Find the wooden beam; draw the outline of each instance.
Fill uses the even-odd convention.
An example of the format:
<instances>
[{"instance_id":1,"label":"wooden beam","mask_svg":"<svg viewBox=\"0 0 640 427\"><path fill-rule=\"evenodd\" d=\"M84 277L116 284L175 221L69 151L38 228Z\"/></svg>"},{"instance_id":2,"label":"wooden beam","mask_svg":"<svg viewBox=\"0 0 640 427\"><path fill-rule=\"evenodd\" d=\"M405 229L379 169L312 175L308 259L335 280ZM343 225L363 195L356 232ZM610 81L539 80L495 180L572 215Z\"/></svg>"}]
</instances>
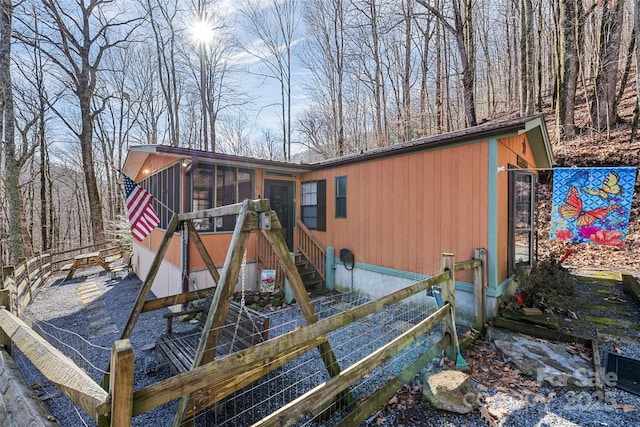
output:
<instances>
[{"instance_id":1,"label":"wooden beam","mask_svg":"<svg viewBox=\"0 0 640 427\"><path fill-rule=\"evenodd\" d=\"M7 426L49 427L54 425L49 412L41 402L34 395L34 391L25 381L21 372L11 357L4 351L0 349L0 381L2 392L0 395L0 425Z\"/></svg>"},{"instance_id":2,"label":"wooden beam","mask_svg":"<svg viewBox=\"0 0 640 427\"><path fill-rule=\"evenodd\" d=\"M0 310L4 309L8 311L12 310L11 309L10 298L10 289L0 289ZM4 330L0 327L0 347L2 347L6 350L9 355L11 355L11 339Z\"/></svg>"},{"instance_id":3,"label":"wooden beam","mask_svg":"<svg viewBox=\"0 0 640 427\"><path fill-rule=\"evenodd\" d=\"M485 248L479 248L474 250L474 258L481 263L478 265L473 268L473 278L474 318L474 328L480 331L484 326L486 319L486 289L485 272L487 257Z\"/></svg>"},{"instance_id":4,"label":"wooden beam","mask_svg":"<svg viewBox=\"0 0 640 427\"><path fill-rule=\"evenodd\" d=\"M279 427L290 426L313 410L331 401L333 397L394 356L404 348L415 341L422 335L433 328L435 324L449 314L450 305L446 304L428 317L398 337L349 367L336 376L318 386L254 424L253 427L264 427L268 426Z\"/></svg>"},{"instance_id":5,"label":"wooden beam","mask_svg":"<svg viewBox=\"0 0 640 427\"><path fill-rule=\"evenodd\" d=\"M178 215L180 221L182 221L209 218L213 218L230 215L237 215L241 212L244 202L239 203L193 212L183 213ZM255 200L245 200L248 204L249 209L257 213L262 212L270 211L270 203L268 199L257 199Z\"/></svg>"},{"instance_id":6,"label":"wooden beam","mask_svg":"<svg viewBox=\"0 0 640 427\"><path fill-rule=\"evenodd\" d=\"M70 359L36 333L23 321L3 308L0 312L0 324L13 343L25 356L44 376L61 390L84 411L96 421L98 417L98 406L106 402L110 396L79 367Z\"/></svg>"},{"instance_id":7,"label":"wooden beam","mask_svg":"<svg viewBox=\"0 0 640 427\"><path fill-rule=\"evenodd\" d=\"M246 221L252 219L258 221L256 212L250 210L250 200L244 200L236 224L219 281L215 291L212 303L207 316L194 358L193 367L198 367L215 359L217 345L228 311L230 303L246 249L250 235L250 231L243 231ZM174 427L181 425L190 399L188 393L182 397L174 422Z\"/></svg>"},{"instance_id":8,"label":"wooden beam","mask_svg":"<svg viewBox=\"0 0 640 427\"><path fill-rule=\"evenodd\" d=\"M443 253L441 263L443 273L449 272L449 279L442 284L442 299L444 303L448 302L451 306L451 314L450 318L443 321L442 330L443 335L450 334L452 338L451 342L446 351L447 358L450 360L457 360L457 348L458 344L457 339L457 333L455 327L455 258L453 254Z\"/></svg>"},{"instance_id":9,"label":"wooden beam","mask_svg":"<svg viewBox=\"0 0 640 427\"><path fill-rule=\"evenodd\" d=\"M174 233L178 228L180 224L177 213L171 218L157 252L153 260L148 273L140 289L129 316L121 333L120 339L130 338L134 328L141 313L142 309L159 269L161 265ZM109 383L109 373L111 367L107 366L101 384L104 389L108 389Z\"/></svg>"},{"instance_id":10,"label":"wooden beam","mask_svg":"<svg viewBox=\"0 0 640 427\"><path fill-rule=\"evenodd\" d=\"M209 386L231 380L246 370L270 364L301 348L320 344L325 340L324 336L330 332L384 309L389 305L396 303L418 293L426 290L445 280L449 276L439 275L418 282L378 299L361 305L293 331L221 359L196 368L188 372L177 375L144 388L134 393L134 416L176 399L186 392L190 393Z\"/></svg>"},{"instance_id":11,"label":"wooden beam","mask_svg":"<svg viewBox=\"0 0 640 427\"><path fill-rule=\"evenodd\" d=\"M481 265L481 261L477 259L471 259L471 260L460 262L456 262L454 268L455 271L459 271L473 269L480 266Z\"/></svg>"},{"instance_id":12,"label":"wooden beam","mask_svg":"<svg viewBox=\"0 0 640 427\"><path fill-rule=\"evenodd\" d=\"M318 344L312 344L303 346L290 353L284 355L280 358L272 360L267 364L246 369L234 377L198 390L198 392L191 395L191 403L188 408L185 419L193 419L196 414L220 401L226 397L254 383L261 378L292 360L315 348ZM317 338L326 341L327 337Z\"/></svg>"},{"instance_id":13,"label":"wooden beam","mask_svg":"<svg viewBox=\"0 0 640 427\"><path fill-rule=\"evenodd\" d=\"M255 361L239 359L237 353L214 361L148 386L134 392L133 416L139 415L178 398L187 393L193 393L197 391L197 396L207 395L208 403L217 401L257 380L263 376L306 352L315 348L322 342L326 340L327 336L317 336L295 348L282 351L276 349L277 353L274 357L261 358ZM262 351L258 355L263 356ZM230 371L224 371L227 367ZM185 414L190 410L186 409Z\"/></svg>"},{"instance_id":14,"label":"wooden beam","mask_svg":"<svg viewBox=\"0 0 640 427\"><path fill-rule=\"evenodd\" d=\"M497 316L492 319L492 324L497 327L548 340L575 343L579 343L588 346L592 345L590 339L563 333L563 332L532 324L529 324Z\"/></svg>"},{"instance_id":15,"label":"wooden beam","mask_svg":"<svg viewBox=\"0 0 640 427\"><path fill-rule=\"evenodd\" d=\"M180 225L177 214L174 214L168 226L146 277L141 287L129 317L123 329L120 339L130 338L136 323L154 280L163 261L165 255L174 233Z\"/></svg>"},{"instance_id":16,"label":"wooden beam","mask_svg":"<svg viewBox=\"0 0 640 427\"><path fill-rule=\"evenodd\" d=\"M289 284L307 324L313 324L319 320L312 305L299 273L291 257L281 232L277 230L264 230L265 236L274 249L274 253L285 270L286 276L289 281ZM332 377L337 376L340 372L340 367L328 341L318 346L319 351L328 373ZM350 393L346 389L342 394L341 398L344 404L350 404L352 400Z\"/></svg>"},{"instance_id":17,"label":"wooden beam","mask_svg":"<svg viewBox=\"0 0 640 427\"><path fill-rule=\"evenodd\" d=\"M389 381L382 387L375 392L370 398L363 402L337 424L337 427L345 427L358 426L368 418L374 411L382 406L400 390L404 385L410 381L445 348L450 345L450 336L445 336L429 350L419 357L418 360L403 370L400 374Z\"/></svg>"},{"instance_id":18,"label":"wooden beam","mask_svg":"<svg viewBox=\"0 0 640 427\"><path fill-rule=\"evenodd\" d=\"M640 305L640 285L635 277L629 273L623 271L622 276L622 280L625 287L627 291L639 307Z\"/></svg>"},{"instance_id":19,"label":"wooden beam","mask_svg":"<svg viewBox=\"0 0 640 427\"><path fill-rule=\"evenodd\" d=\"M130 427L132 420L133 393L134 381L134 353L129 339L115 341L112 347L111 358L112 373L110 377L111 409L111 427Z\"/></svg>"},{"instance_id":20,"label":"wooden beam","mask_svg":"<svg viewBox=\"0 0 640 427\"><path fill-rule=\"evenodd\" d=\"M208 292L212 291L212 288L206 288L204 289L196 290L188 292L170 296L158 298L151 300L145 301L141 309L141 313L169 307L174 305L183 304L196 300L205 298Z\"/></svg>"},{"instance_id":21,"label":"wooden beam","mask_svg":"<svg viewBox=\"0 0 640 427\"><path fill-rule=\"evenodd\" d=\"M186 222L190 238L198 251L204 262L213 280L217 284L219 281L220 275L206 248L194 226L191 220L187 220Z\"/></svg>"}]
</instances>

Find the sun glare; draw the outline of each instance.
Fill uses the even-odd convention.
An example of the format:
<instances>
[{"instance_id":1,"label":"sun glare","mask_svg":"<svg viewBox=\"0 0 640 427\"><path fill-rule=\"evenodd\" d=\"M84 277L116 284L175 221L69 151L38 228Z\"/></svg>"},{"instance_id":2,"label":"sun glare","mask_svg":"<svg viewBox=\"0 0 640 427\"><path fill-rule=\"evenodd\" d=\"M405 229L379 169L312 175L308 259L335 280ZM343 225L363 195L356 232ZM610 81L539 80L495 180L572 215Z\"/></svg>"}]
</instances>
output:
<instances>
[{"instance_id":1,"label":"sun glare","mask_svg":"<svg viewBox=\"0 0 640 427\"><path fill-rule=\"evenodd\" d=\"M193 39L198 43L206 43L210 42L213 38L213 29L211 23L207 21L200 20L195 22L191 27L191 34Z\"/></svg>"}]
</instances>

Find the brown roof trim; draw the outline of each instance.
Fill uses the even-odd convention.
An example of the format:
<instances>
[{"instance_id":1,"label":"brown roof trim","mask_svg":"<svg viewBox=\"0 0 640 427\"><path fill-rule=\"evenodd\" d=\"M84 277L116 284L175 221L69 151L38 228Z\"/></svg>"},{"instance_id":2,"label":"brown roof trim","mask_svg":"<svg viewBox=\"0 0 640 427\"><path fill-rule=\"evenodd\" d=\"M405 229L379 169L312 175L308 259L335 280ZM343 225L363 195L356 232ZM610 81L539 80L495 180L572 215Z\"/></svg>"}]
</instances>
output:
<instances>
[{"instance_id":1,"label":"brown roof trim","mask_svg":"<svg viewBox=\"0 0 640 427\"><path fill-rule=\"evenodd\" d=\"M317 162L310 164L313 170L321 169L360 162L367 161L414 152L417 151L436 148L495 136L525 130L528 122L539 118L543 119L543 114L537 114L524 117L519 117L499 122L488 123L473 127L407 142L374 149L360 154L352 154L337 158Z\"/></svg>"},{"instance_id":2,"label":"brown roof trim","mask_svg":"<svg viewBox=\"0 0 640 427\"><path fill-rule=\"evenodd\" d=\"M152 152L158 154L163 154L170 155L198 160L210 160L213 162L239 164L257 166L267 169L287 170L293 173L299 173L311 171L311 165L303 163L299 164L240 156L222 153L217 153L180 147L160 145L139 146L131 147L131 151L146 152Z\"/></svg>"}]
</instances>

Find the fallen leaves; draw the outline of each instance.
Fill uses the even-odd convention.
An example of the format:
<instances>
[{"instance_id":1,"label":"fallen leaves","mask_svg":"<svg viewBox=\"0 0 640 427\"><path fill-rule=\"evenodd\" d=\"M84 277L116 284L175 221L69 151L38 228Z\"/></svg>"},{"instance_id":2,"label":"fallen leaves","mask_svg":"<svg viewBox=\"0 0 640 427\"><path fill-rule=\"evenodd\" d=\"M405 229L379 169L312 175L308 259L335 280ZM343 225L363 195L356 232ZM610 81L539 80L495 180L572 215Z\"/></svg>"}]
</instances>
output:
<instances>
[{"instance_id":1,"label":"fallen leaves","mask_svg":"<svg viewBox=\"0 0 640 427\"><path fill-rule=\"evenodd\" d=\"M627 404L616 404L613 406L617 409L621 409L622 411L626 413L633 412L637 410L637 407L633 405Z\"/></svg>"},{"instance_id":2,"label":"fallen leaves","mask_svg":"<svg viewBox=\"0 0 640 427\"><path fill-rule=\"evenodd\" d=\"M499 353L485 339L479 339L472 346L465 350L463 356L471 368L470 374L477 382L476 386L479 391L486 391L488 387L493 387L506 393L530 394L536 392L540 389L540 383L522 375L521 372L503 361Z\"/></svg>"},{"instance_id":3,"label":"fallen leaves","mask_svg":"<svg viewBox=\"0 0 640 427\"><path fill-rule=\"evenodd\" d=\"M484 407L486 406L481 406L480 409L480 413L481 417L489 426L490 427L498 427L498 423L497 416L495 418L493 415L489 409L490 408Z\"/></svg>"}]
</instances>

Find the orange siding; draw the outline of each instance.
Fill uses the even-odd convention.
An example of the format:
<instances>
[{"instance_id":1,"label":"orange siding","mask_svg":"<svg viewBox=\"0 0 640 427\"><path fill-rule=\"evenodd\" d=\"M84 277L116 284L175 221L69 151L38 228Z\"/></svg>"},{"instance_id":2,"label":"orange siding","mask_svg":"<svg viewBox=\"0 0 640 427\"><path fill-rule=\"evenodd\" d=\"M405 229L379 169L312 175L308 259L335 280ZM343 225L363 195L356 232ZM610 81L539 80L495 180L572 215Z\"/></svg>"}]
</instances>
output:
<instances>
[{"instance_id":1,"label":"orange siding","mask_svg":"<svg viewBox=\"0 0 640 427\"><path fill-rule=\"evenodd\" d=\"M180 266L180 236L175 233L170 242L164 258L164 260L178 267ZM157 252L165 234L165 230L155 229L151 233L141 244L146 247L154 253L158 253Z\"/></svg>"},{"instance_id":2,"label":"orange siding","mask_svg":"<svg viewBox=\"0 0 640 427\"><path fill-rule=\"evenodd\" d=\"M316 234L325 245L335 247L337 253L342 248L352 249L358 262L420 273L432 274L439 270L441 252L453 252L459 261L472 258L474 248L487 247L487 184L488 142L455 146L338 167L305 174L303 180L327 179L327 231ZM347 219L335 219L335 177L347 175Z\"/></svg>"},{"instance_id":3,"label":"orange siding","mask_svg":"<svg viewBox=\"0 0 640 427\"><path fill-rule=\"evenodd\" d=\"M207 234L199 234L207 250L215 265L219 266L223 265L226 257L233 233L222 233L214 234L211 233ZM191 241L189 244L189 267L190 271L205 269L206 267L202 258ZM246 253L248 262L254 262L256 250L255 243L255 233L252 233L249 240Z\"/></svg>"},{"instance_id":4,"label":"orange siding","mask_svg":"<svg viewBox=\"0 0 640 427\"><path fill-rule=\"evenodd\" d=\"M529 168L536 168L536 163L529 142L524 134L498 140L498 165L505 168L505 172L498 172L497 192L498 196L498 211L497 234L498 252L497 256L498 264L498 284L507 279L508 269L507 261L508 245L508 228L509 224L508 219L508 174L506 170L509 166L517 167L517 157L519 156L527 161Z\"/></svg>"}]
</instances>

